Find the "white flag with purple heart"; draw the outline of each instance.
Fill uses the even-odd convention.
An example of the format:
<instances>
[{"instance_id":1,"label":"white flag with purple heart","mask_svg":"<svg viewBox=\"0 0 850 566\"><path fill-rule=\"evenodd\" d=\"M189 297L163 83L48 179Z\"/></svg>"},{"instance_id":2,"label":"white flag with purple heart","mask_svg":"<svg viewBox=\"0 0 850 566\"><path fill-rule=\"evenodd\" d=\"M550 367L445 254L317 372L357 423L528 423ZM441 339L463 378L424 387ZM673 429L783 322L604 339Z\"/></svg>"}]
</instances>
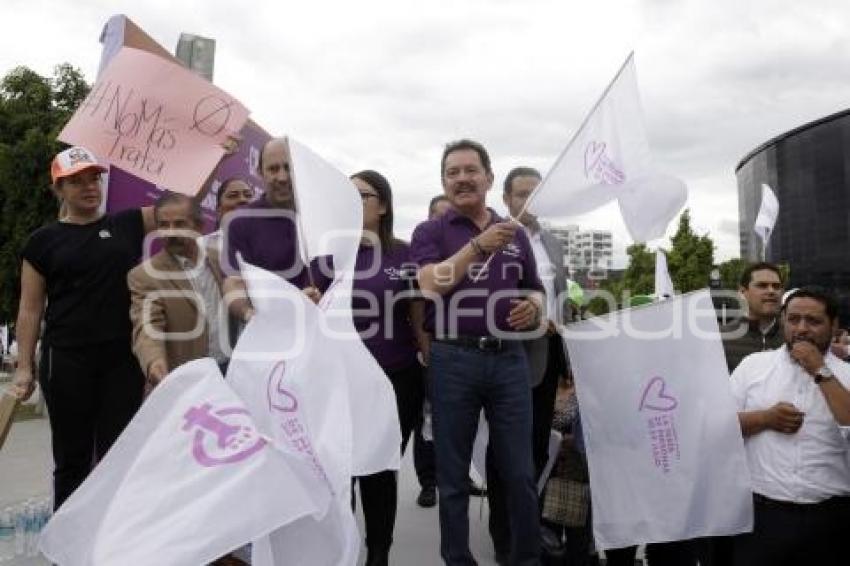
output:
<instances>
[{"instance_id":1,"label":"white flag with purple heart","mask_svg":"<svg viewBox=\"0 0 850 566\"><path fill-rule=\"evenodd\" d=\"M187 363L174 371L151 394L102 461L52 518L41 535L40 549L52 561L64 566L117 564L165 566L208 563L269 532L306 517L324 518L331 504L331 498L307 460L280 450L260 432L245 406L225 382L215 362L208 358Z\"/></svg>"},{"instance_id":2,"label":"white flag with purple heart","mask_svg":"<svg viewBox=\"0 0 850 566\"><path fill-rule=\"evenodd\" d=\"M636 242L645 242L663 236L668 224L683 207L687 197L687 188L681 180L661 172L654 166L646 133L637 85L633 55L631 53L620 70L607 88L529 200L529 209L539 216L548 218L579 215L593 210L617 199L627 230Z\"/></svg>"},{"instance_id":3,"label":"white flag with purple heart","mask_svg":"<svg viewBox=\"0 0 850 566\"><path fill-rule=\"evenodd\" d=\"M729 384L729 376L710 293L701 290L647 306L624 310L568 326L564 334L575 378L590 475L594 537L599 548L617 548L631 545L742 533L752 529L752 495L743 441Z\"/></svg>"}]
</instances>

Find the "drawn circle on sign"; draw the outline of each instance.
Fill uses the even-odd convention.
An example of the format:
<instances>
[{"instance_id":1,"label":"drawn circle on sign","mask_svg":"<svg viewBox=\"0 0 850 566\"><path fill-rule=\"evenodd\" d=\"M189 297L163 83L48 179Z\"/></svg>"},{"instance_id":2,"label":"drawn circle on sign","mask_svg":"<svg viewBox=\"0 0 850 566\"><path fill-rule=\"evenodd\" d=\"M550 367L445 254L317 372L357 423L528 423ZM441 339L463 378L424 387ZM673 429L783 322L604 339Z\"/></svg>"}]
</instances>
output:
<instances>
[{"instance_id":1,"label":"drawn circle on sign","mask_svg":"<svg viewBox=\"0 0 850 566\"><path fill-rule=\"evenodd\" d=\"M211 137L217 136L222 133L228 124L232 113L231 107L235 101L227 101L216 95L208 95L199 100L196 105L193 114L193 123L190 130L196 130L205 135Z\"/></svg>"}]
</instances>

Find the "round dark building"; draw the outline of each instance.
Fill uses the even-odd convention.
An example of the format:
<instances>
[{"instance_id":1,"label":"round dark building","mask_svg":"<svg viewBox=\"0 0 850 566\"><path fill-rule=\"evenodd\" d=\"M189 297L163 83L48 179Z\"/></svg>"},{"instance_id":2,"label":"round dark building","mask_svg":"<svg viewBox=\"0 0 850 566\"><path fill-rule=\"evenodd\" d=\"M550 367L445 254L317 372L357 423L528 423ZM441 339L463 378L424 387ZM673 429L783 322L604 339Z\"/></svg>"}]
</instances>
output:
<instances>
[{"instance_id":1,"label":"round dark building","mask_svg":"<svg viewBox=\"0 0 850 566\"><path fill-rule=\"evenodd\" d=\"M772 262L787 264L790 268L789 288L812 284L830 288L840 299L842 328L846 328L850 320L850 109L801 126L768 141L749 153L736 167L739 202L739 221L741 257L754 262L762 257ZM772 188L779 203L778 219L765 250L753 229L760 206L763 182Z\"/></svg>"}]
</instances>

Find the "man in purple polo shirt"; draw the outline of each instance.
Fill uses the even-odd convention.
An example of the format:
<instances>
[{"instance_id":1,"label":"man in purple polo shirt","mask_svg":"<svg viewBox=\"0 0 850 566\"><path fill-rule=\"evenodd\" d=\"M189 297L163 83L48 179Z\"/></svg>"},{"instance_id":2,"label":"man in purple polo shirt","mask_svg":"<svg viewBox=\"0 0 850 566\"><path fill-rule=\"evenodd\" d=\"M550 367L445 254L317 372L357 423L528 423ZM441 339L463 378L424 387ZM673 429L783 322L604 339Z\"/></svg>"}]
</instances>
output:
<instances>
[{"instance_id":1,"label":"man in purple polo shirt","mask_svg":"<svg viewBox=\"0 0 850 566\"><path fill-rule=\"evenodd\" d=\"M226 254L222 254L222 264L227 278L225 282L225 293L233 292L243 297L229 301L230 312L239 320L247 322L253 314L253 309L245 294L245 284L238 275L237 251L248 263L276 273L304 291L316 303L320 297L320 289L326 289L333 277L313 265L309 270L301 260L297 245L297 229L295 221L295 204L290 165L290 156L286 138L273 138L265 144L260 154L259 169L265 184L265 192L259 199L230 214L222 227Z\"/></svg>"},{"instance_id":2,"label":"man in purple polo shirt","mask_svg":"<svg viewBox=\"0 0 850 566\"><path fill-rule=\"evenodd\" d=\"M441 554L447 565L476 565L468 544L468 474L480 410L484 409L490 431L490 441L500 475L505 485L510 516L510 565L539 564L539 517L531 448L531 398L528 383L528 362L520 340L541 335L542 285L538 277L533 252L525 233L487 207L484 199L494 180L488 153L481 144L467 139L447 144L442 156L441 173L444 192L454 207L443 216L420 224L412 235L411 258L420 265L418 278L421 290L435 302L434 315L426 323L426 328L434 337L430 357L434 430L440 510ZM509 557L497 556L501 562Z\"/></svg>"}]
</instances>

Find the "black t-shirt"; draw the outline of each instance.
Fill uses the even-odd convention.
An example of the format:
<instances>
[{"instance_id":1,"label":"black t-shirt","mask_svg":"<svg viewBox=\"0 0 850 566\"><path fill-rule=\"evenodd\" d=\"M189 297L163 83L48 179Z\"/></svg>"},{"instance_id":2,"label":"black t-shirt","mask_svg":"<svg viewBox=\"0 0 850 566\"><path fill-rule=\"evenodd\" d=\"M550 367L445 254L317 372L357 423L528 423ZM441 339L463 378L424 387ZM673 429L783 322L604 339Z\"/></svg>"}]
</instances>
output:
<instances>
[{"instance_id":1,"label":"black t-shirt","mask_svg":"<svg viewBox=\"0 0 850 566\"><path fill-rule=\"evenodd\" d=\"M126 278L128 271L136 265L141 254L145 234L142 214L138 208L103 217L92 223L83 225L55 222L34 231L25 245L22 255L45 279L47 299L44 342L57 347L69 347L96 344L113 340L124 340L130 346L131 324L129 318L130 301Z\"/></svg>"}]
</instances>

